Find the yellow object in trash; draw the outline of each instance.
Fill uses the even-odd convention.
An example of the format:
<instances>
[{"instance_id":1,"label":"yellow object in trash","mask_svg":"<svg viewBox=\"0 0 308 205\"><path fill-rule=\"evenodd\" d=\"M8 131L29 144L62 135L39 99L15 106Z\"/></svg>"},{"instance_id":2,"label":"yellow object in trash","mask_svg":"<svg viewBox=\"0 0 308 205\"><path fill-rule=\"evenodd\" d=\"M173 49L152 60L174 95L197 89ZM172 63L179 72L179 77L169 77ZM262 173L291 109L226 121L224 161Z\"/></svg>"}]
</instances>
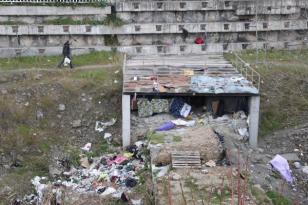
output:
<instances>
[{"instance_id":1,"label":"yellow object in trash","mask_svg":"<svg viewBox=\"0 0 308 205\"><path fill-rule=\"evenodd\" d=\"M184 69L183 71L185 76L190 76L194 75L194 71L191 69Z\"/></svg>"},{"instance_id":2,"label":"yellow object in trash","mask_svg":"<svg viewBox=\"0 0 308 205\"><path fill-rule=\"evenodd\" d=\"M125 152L123 155L124 157L131 158L134 154L129 152Z\"/></svg>"}]
</instances>

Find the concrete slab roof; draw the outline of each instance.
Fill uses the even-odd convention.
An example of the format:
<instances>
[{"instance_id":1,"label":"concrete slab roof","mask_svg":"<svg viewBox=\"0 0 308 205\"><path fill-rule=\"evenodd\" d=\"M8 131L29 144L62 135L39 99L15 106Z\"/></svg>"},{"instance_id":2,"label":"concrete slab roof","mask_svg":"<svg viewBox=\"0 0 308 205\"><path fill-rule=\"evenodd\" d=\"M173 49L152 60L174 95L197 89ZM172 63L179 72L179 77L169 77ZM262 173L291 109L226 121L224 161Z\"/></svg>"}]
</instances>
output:
<instances>
[{"instance_id":1,"label":"concrete slab roof","mask_svg":"<svg viewBox=\"0 0 308 205\"><path fill-rule=\"evenodd\" d=\"M226 95L258 95L259 93L258 89L248 80L243 76L220 54L210 54L208 55L177 55L143 56L127 56L123 68L123 93L128 94L157 95Z\"/></svg>"}]
</instances>

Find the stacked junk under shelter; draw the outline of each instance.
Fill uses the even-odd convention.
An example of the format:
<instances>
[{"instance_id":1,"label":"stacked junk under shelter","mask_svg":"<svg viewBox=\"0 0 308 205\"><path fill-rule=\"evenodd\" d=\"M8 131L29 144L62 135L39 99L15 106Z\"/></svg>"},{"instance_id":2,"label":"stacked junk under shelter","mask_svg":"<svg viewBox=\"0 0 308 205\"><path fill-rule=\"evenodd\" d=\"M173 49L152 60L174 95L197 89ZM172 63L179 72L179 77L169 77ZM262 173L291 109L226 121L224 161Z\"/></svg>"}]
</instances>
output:
<instances>
[{"instance_id":1,"label":"stacked junk under shelter","mask_svg":"<svg viewBox=\"0 0 308 205\"><path fill-rule=\"evenodd\" d=\"M152 172L154 181L156 204L167 204L171 201L176 204L185 203L178 199L184 199L186 204L190 204L187 200L198 196L190 196L185 197L186 193L193 193L191 190L186 192L184 182L192 178L197 179L199 185L209 186L209 180L204 180L204 174L210 173L213 187L219 181L215 179L217 173L223 174L226 170L219 168L234 163L234 159L228 157L227 149L232 150L230 138L249 143L256 147L258 130L259 104L259 92L258 88L221 55L215 54L207 55L190 55L182 56L178 55L152 56L127 56L124 63L123 72L122 120L123 126L122 134L124 147L146 137L150 151ZM166 186L173 190L167 193L173 193L167 197L163 196L166 191Z\"/></svg>"}]
</instances>

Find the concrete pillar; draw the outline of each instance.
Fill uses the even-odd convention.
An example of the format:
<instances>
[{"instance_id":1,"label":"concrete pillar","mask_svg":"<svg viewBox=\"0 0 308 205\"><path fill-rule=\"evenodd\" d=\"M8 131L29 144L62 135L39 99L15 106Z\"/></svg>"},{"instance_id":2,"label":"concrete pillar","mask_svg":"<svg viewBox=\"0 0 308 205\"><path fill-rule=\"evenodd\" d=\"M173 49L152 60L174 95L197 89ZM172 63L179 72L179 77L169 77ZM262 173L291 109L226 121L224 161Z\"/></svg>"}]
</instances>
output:
<instances>
[{"instance_id":1,"label":"concrete pillar","mask_svg":"<svg viewBox=\"0 0 308 205\"><path fill-rule=\"evenodd\" d=\"M249 142L251 146L256 147L257 147L258 143L258 138L259 120L259 114L260 100L260 96L252 96L250 97L249 98L249 137Z\"/></svg>"},{"instance_id":2,"label":"concrete pillar","mask_svg":"<svg viewBox=\"0 0 308 205\"><path fill-rule=\"evenodd\" d=\"M131 125L130 119L131 115L130 110L130 95L122 95L122 143L123 147L130 145L130 123Z\"/></svg>"}]
</instances>

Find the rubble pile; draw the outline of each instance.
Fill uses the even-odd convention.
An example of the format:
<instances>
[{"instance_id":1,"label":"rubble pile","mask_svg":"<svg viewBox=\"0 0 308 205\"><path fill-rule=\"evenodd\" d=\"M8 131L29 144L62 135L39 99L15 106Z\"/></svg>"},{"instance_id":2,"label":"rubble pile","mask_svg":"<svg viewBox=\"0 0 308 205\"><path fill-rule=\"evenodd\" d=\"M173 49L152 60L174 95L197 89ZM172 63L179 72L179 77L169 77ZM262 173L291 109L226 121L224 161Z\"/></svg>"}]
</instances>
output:
<instances>
[{"instance_id":1,"label":"rubble pile","mask_svg":"<svg viewBox=\"0 0 308 205\"><path fill-rule=\"evenodd\" d=\"M139 177L137 173L146 167L146 158L144 154L145 144L140 141L126 148L126 152L119 154L107 154L103 156L94 158L82 157L80 160L80 168L71 168L71 170L67 172L63 172L63 178L50 182L43 183L47 179L43 177L36 177L31 181L35 188L38 196L34 199L40 204L45 200L46 195L49 195L50 191L55 194L54 195L60 205L64 195L62 192L63 188L67 188L76 192L83 194L91 194L95 193L101 197L110 197L122 200L127 203L129 199L127 195L131 192L132 188L138 185ZM141 200L131 199L133 202L139 201ZM33 196L31 200L33 203Z\"/></svg>"}]
</instances>

